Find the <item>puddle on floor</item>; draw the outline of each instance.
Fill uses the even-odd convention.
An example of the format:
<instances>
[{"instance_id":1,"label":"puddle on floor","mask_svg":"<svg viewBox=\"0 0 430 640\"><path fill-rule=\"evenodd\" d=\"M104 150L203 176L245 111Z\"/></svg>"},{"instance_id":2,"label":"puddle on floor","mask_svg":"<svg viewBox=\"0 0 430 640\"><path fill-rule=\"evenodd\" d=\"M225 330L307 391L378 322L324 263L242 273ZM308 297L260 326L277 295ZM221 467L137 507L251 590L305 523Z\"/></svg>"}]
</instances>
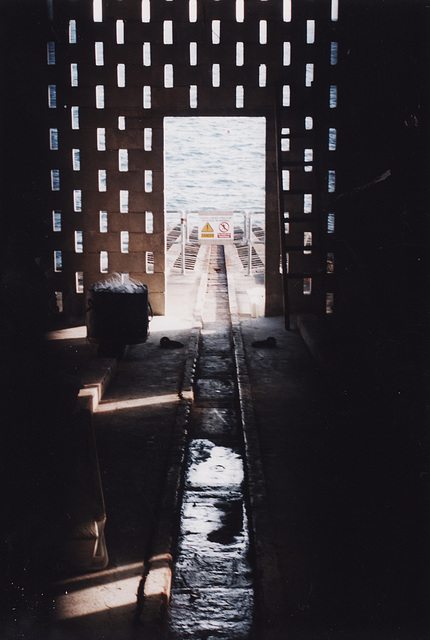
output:
<instances>
[{"instance_id":1,"label":"puddle on floor","mask_svg":"<svg viewBox=\"0 0 430 640\"><path fill-rule=\"evenodd\" d=\"M181 529L174 575L170 612L170 638L177 640L244 640L249 638L252 627L253 597L252 573L248 558L249 539L242 487L244 478L243 464L240 454L231 448L217 445L205 438L191 441L182 510Z\"/></svg>"}]
</instances>

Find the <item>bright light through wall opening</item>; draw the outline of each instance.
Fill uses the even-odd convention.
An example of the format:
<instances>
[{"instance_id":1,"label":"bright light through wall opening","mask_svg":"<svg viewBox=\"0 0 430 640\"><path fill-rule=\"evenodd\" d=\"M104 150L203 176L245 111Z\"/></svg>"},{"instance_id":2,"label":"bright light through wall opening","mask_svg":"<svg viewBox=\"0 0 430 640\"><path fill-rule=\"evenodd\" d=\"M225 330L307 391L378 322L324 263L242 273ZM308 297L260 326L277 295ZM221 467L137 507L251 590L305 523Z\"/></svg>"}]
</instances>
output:
<instances>
[{"instance_id":1,"label":"bright light through wall opening","mask_svg":"<svg viewBox=\"0 0 430 640\"><path fill-rule=\"evenodd\" d=\"M164 121L165 153L165 211L190 210L248 210L261 213L265 211L265 118L259 117L166 117Z\"/></svg>"}]
</instances>

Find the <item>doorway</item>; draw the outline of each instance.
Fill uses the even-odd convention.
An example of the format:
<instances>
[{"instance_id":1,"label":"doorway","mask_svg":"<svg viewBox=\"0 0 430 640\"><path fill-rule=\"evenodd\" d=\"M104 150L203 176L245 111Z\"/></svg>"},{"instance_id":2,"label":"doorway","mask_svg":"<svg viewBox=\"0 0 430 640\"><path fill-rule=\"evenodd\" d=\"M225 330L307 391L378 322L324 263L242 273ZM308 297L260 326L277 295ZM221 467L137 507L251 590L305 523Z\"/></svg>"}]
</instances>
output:
<instances>
[{"instance_id":1,"label":"doorway","mask_svg":"<svg viewBox=\"0 0 430 640\"><path fill-rule=\"evenodd\" d=\"M193 269L199 254L199 214L209 211L214 212L229 212L232 216L234 227L234 246L229 249L233 251L238 275L244 276L241 280L241 287L245 296L258 285L264 293L266 169L266 119L262 117L197 116L193 117L164 117L164 189L166 232L166 272L168 276L167 307L172 298L173 288L169 286L169 273L185 275Z\"/></svg>"}]
</instances>

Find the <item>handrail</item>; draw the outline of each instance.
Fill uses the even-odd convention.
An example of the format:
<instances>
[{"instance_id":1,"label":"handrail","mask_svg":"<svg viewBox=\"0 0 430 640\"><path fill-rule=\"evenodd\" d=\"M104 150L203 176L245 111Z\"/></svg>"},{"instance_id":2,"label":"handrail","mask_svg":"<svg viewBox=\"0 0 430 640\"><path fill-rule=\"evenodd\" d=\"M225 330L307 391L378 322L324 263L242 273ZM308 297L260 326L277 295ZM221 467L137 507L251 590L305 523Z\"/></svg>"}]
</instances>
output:
<instances>
[{"instance_id":1,"label":"handrail","mask_svg":"<svg viewBox=\"0 0 430 640\"><path fill-rule=\"evenodd\" d=\"M286 242L284 226L284 201L282 185L282 170L280 152L280 147L281 131L279 99L280 90L278 85L275 90L274 113L276 145L277 188L279 219L280 248L282 257L282 274L284 301L284 314L285 330L290 331L290 314L289 303L288 276L286 266Z\"/></svg>"},{"instance_id":2,"label":"handrail","mask_svg":"<svg viewBox=\"0 0 430 640\"><path fill-rule=\"evenodd\" d=\"M265 215L265 211L252 211L242 209L238 210L222 210L224 214L242 214L244 217L243 228L244 226L244 240L243 245L247 245L248 249L248 261L247 274L249 277L252 273L252 246L259 244L265 244L265 240L254 240L252 232L252 217L255 215ZM188 240L188 227L189 215L199 215L210 212L212 214L221 210L166 210L165 214L172 215L177 214L180 219L181 230L177 239L171 242L171 244L181 244L181 274L185 275L185 245Z\"/></svg>"}]
</instances>

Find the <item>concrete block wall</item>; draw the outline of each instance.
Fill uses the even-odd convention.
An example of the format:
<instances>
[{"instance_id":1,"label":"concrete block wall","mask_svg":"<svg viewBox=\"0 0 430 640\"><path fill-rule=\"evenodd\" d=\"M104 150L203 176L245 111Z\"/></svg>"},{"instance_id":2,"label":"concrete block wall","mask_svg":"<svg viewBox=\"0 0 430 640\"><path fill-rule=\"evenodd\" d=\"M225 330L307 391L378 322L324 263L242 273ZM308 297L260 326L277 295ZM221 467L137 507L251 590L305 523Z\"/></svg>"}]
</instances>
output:
<instances>
[{"instance_id":1,"label":"concrete block wall","mask_svg":"<svg viewBox=\"0 0 430 640\"><path fill-rule=\"evenodd\" d=\"M49 169L58 171L59 184L51 188L50 206L57 214L52 236L52 254L59 252L55 266L56 289L82 311L85 305L85 291L94 282L115 271L129 274L147 284L155 314L165 313L165 254L163 117L168 116L198 116L211 115L264 116L266 120L266 315L282 314L284 298L280 262L287 271L291 312L312 311L324 314L330 278L327 274L327 210L332 196L327 189L328 169L334 171L335 150L328 151L328 128L333 126L336 108L330 102L330 86L335 86L332 49L338 20L336 0L252 0L223 3L210 0L51 0L50 18L52 29L47 30L47 82L51 87L51 103L47 105L47 121L58 137L57 147L49 150ZM281 259L280 227L285 234L287 258ZM289 174L289 184L279 180L279 162ZM121 232L129 232L127 253L121 246ZM148 211L153 218L153 229L147 228ZM127 164L120 165L120 153L127 157ZM76 247L75 231L82 241Z\"/></svg>"}]
</instances>

